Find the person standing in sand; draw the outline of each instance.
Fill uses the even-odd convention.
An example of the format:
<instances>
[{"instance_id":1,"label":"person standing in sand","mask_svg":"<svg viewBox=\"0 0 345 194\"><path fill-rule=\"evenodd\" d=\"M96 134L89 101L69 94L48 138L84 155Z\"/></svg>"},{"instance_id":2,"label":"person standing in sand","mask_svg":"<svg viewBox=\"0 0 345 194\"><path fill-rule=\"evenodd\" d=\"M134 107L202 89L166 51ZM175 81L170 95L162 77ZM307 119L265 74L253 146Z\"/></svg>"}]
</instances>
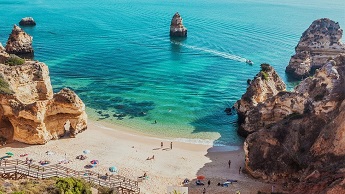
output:
<instances>
[{"instance_id":1,"label":"person standing in sand","mask_svg":"<svg viewBox=\"0 0 345 194\"><path fill-rule=\"evenodd\" d=\"M231 165L231 160L228 161L229 169Z\"/></svg>"},{"instance_id":2,"label":"person standing in sand","mask_svg":"<svg viewBox=\"0 0 345 194\"><path fill-rule=\"evenodd\" d=\"M243 168L239 167L239 175L241 173L241 169Z\"/></svg>"},{"instance_id":3,"label":"person standing in sand","mask_svg":"<svg viewBox=\"0 0 345 194\"><path fill-rule=\"evenodd\" d=\"M204 186L203 193L204 194L206 193L206 188Z\"/></svg>"},{"instance_id":4,"label":"person standing in sand","mask_svg":"<svg viewBox=\"0 0 345 194\"><path fill-rule=\"evenodd\" d=\"M163 148L163 142L161 142L161 148Z\"/></svg>"},{"instance_id":5,"label":"person standing in sand","mask_svg":"<svg viewBox=\"0 0 345 194\"><path fill-rule=\"evenodd\" d=\"M170 148L172 151L172 141L170 144Z\"/></svg>"}]
</instances>

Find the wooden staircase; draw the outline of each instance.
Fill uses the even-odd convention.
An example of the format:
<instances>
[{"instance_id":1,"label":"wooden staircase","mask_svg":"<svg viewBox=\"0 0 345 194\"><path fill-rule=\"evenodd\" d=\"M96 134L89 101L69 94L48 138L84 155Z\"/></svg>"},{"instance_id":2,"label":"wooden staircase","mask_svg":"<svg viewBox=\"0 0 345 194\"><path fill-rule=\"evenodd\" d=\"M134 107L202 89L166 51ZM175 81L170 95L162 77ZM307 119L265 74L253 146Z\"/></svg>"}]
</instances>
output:
<instances>
[{"instance_id":1,"label":"wooden staircase","mask_svg":"<svg viewBox=\"0 0 345 194\"><path fill-rule=\"evenodd\" d=\"M18 160L0 160L0 177L6 179L16 180L25 178L30 177L35 178L44 179L52 177L72 177L81 178L87 181L87 182L96 184L102 186L113 188L120 193L125 194L136 194L140 193L140 189L138 186L138 182L119 175L111 175L107 177L101 177L99 174L89 170L82 171L78 171L62 166L58 164L46 166L42 166L31 164L26 163L26 161Z\"/></svg>"}]
</instances>

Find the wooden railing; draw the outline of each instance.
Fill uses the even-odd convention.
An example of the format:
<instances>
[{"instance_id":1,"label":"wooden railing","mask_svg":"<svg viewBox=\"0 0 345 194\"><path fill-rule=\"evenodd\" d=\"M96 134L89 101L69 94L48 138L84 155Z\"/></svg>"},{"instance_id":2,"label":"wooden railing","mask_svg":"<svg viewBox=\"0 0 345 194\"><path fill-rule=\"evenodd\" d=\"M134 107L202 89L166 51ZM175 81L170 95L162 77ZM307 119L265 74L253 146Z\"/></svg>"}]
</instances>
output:
<instances>
[{"instance_id":1,"label":"wooden railing","mask_svg":"<svg viewBox=\"0 0 345 194\"><path fill-rule=\"evenodd\" d=\"M18 173L22 175L37 178L43 179L53 177L76 177L84 179L87 181L98 185L116 189L120 192L124 190L128 193L140 193L140 189L138 186L138 182L119 175L111 175L104 178L99 175L100 174L89 170L82 171L78 171L62 166L58 164L46 166L41 166L33 164L26 163L25 161L20 160L0 160L0 174L13 173Z\"/></svg>"}]
</instances>

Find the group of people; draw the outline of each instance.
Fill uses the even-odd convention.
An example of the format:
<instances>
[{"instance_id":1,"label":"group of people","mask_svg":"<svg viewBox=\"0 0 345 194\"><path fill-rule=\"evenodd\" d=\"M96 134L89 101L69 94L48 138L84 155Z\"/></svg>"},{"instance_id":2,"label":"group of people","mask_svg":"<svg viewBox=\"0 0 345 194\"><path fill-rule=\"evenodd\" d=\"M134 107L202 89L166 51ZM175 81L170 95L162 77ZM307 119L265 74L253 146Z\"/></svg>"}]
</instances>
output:
<instances>
[{"instance_id":1,"label":"group of people","mask_svg":"<svg viewBox=\"0 0 345 194\"><path fill-rule=\"evenodd\" d=\"M228 161L229 169L231 165L231 160ZM239 167L239 174L241 174L242 167Z\"/></svg>"},{"instance_id":2,"label":"group of people","mask_svg":"<svg viewBox=\"0 0 345 194\"><path fill-rule=\"evenodd\" d=\"M30 160L27 156L25 163L28 164L32 164L33 160L32 157Z\"/></svg>"},{"instance_id":3,"label":"group of people","mask_svg":"<svg viewBox=\"0 0 345 194\"><path fill-rule=\"evenodd\" d=\"M79 155L75 158L78 159L83 160L87 159L87 156L83 155Z\"/></svg>"},{"instance_id":4,"label":"group of people","mask_svg":"<svg viewBox=\"0 0 345 194\"><path fill-rule=\"evenodd\" d=\"M173 147L173 143L171 141L170 146L171 151ZM163 148L163 142L161 142L161 148Z\"/></svg>"}]
</instances>

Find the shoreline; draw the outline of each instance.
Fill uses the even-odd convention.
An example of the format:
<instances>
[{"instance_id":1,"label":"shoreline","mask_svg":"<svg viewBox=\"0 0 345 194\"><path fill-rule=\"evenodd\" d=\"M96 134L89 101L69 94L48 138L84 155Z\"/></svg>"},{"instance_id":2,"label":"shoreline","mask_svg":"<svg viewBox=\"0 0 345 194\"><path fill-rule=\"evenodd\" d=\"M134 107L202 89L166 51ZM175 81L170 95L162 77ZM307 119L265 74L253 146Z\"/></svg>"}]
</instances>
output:
<instances>
[{"instance_id":1,"label":"shoreline","mask_svg":"<svg viewBox=\"0 0 345 194\"><path fill-rule=\"evenodd\" d=\"M269 192L272 184L266 184L251 178L245 174L239 174L239 166L244 167L244 154L243 147L239 146L237 150L233 147L229 148L214 147L211 145L193 144L184 142L173 141L173 150L170 149L170 139L152 137L138 133L130 133L122 126L105 126L101 123L93 121L89 121L87 130L79 134L74 138L64 137L58 140L53 140L44 145L29 145L16 142L8 144L0 149L0 155L4 156L6 152L12 152L16 155L11 159L19 159L26 160L18 155L27 153L29 158L34 159L36 165L39 160L49 160L52 164L56 164L61 160L67 158L70 162L62 165L78 170L85 170L84 166L89 164L90 160L98 159L100 163L96 168L90 169L102 174L109 173L108 168L115 165L119 170L118 174L134 180L146 173L149 177L149 179L139 183L141 193L154 194L158 194L167 193L167 186L181 186L182 182L186 177L192 181L187 185L189 188L189 193L202 193L203 186L195 186L195 176L202 175L206 177L204 183L210 180L212 185L206 189L209 190L212 188L212 193L226 193L240 191L243 193L251 193L256 194L258 190ZM234 179L239 181L227 187L220 187L215 184L219 183L228 179ZM92 151L87 156L87 160L79 160L75 157L82 154L85 149ZM55 155L47 155L46 151L53 151ZM231 158L231 167L229 170L228 163ZM148 157L154 156L153 160L147 160ZM163 146L161 149L161 142L163 142Z\"/></svg>"}]
</instances>

